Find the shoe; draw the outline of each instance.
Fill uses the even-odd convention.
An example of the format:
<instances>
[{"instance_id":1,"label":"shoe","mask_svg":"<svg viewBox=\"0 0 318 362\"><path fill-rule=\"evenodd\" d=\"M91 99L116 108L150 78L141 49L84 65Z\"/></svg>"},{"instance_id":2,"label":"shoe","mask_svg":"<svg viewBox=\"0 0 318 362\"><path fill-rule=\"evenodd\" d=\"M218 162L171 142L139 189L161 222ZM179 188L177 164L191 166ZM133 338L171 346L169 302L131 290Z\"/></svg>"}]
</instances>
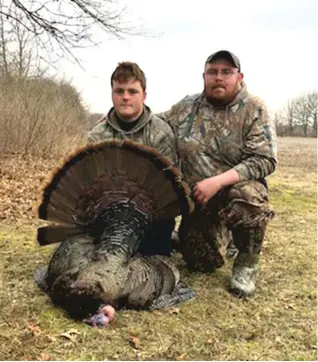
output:
<instances>
[{"instance_id":1,"label":"shoe","mask_svg":"<svg viewBox=\"0 0 318 362\"><path fill-rule=\"evenodd\" d=\"M257 254L246 254L239 252L235 260L233 265L232 276L231 280L230 289L232 293L238 296L250 296L255 293L256 285L256 280L258 271L258 267L259 255Z\"/></svg>"},{"instance_id":2,"label":"shoe","mask_svg":"<svg viewBox=\"0 0 318 362\"><path fill-rule=\"evenodd\" d=\"M238 250L235 245L232 239L231 241L228 245L226 251L226 258L229 259L234 259L237 255L238 254Z\"/></svg>"}]
</instances>

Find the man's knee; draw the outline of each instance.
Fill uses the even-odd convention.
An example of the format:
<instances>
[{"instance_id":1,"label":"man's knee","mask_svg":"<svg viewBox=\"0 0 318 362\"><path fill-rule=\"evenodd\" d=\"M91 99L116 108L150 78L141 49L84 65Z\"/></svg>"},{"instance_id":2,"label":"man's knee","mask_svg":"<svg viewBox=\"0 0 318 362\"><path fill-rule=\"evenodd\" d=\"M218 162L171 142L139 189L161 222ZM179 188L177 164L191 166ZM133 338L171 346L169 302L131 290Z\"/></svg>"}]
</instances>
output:
<instances>
[{"instance_id":1,"label":"man's knee","mask_svg":"<svg viewBox=\"0 0 318 362\"><path fill-rule=\"evenodd\" d=\"M263 200L268 201L268 195L267 190L263 184L257 181L244 181L236 184L230 187L227 193L226 197L228 201L235 200L241 200L248 203L254 202L252 201L262 202Z\"/></svg>"},{"instance_id":2,"label":"man's knee","mask_svg":"<svg viewBox=\"0 0 318 362\"><path fill-rule=\"evenodd\" d=\"M229 228L244 227L257 227L266 224L274 215L274 211L268 200L268 195L267 190L263 184L257 181L245 181L237 184L228 189L224 196L223 205L220 211L220 215L225 221Z\"/></svg>"},{"instance_id":3,"label":"man's knee","mask_svg":"<svg viewBox=\"0 0 318 362\"><path fill-rule=\"evenodd\" d=\"M223 223L221 225L217 212L211 212L204 208L202 211L201 207L197 207L194 213L188 217L183 219L179 228L179 249L189 269L201 271L212 271L220 267L224 264L224 258L227 246L229 242L229 232Z\"/></svg>"}]
</instances>

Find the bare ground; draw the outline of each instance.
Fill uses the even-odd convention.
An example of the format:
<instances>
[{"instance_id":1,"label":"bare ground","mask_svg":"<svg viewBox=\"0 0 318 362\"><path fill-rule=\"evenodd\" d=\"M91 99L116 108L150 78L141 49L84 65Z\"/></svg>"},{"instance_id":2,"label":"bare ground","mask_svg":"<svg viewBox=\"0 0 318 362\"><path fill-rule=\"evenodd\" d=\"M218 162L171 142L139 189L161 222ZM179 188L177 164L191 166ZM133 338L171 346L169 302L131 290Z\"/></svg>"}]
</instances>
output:
<instances>
[{"instance_id":1,"label":"bare ground","mask_svg":"<svg viewBox=\"0 0 318 362\"><path fill-rule=\"evenodd\" d=\"M51 305L47 297L34 285L33 274L36 267L47 262L54 247L41 248L36 244L34 236L37 223L34 212L40 186L56 163L56 160L23 160L14 155L0 158L0 360L212 360L317 360L317 246L316 241L317 207L316 200L317 186L317 160L316 139L280 138L279 143L279 166L276 173L269 178L270 198L276 210L276 216L269 226L262 254L260 280L256 295L248 300L236 299L227 290L231 268L231 261L213 274L191 273L182 268L183 279L198 293L196 298L177 307L155 312L120 311L112 327L101 329L95 329L71 320L60 310Z\"/></svg>"}]
</instances>

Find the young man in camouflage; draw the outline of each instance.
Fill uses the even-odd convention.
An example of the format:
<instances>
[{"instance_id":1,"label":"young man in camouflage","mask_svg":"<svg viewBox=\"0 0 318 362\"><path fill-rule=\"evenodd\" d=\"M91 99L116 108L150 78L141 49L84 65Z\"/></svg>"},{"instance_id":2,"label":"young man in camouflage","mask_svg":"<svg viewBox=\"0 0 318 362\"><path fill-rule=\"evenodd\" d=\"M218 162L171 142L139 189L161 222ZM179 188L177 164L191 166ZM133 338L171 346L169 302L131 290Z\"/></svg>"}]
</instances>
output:
<instances>
[{"instance_id":1,"label":"young man in camouflage","mask_svg":"<svg viewBox=\"0 0 318 362\"><path fill-rule=\"evenodd\" d=\"M88 134L88 141L91 143L113 138L122 139L130 139L136 142L150 146L156 149L173 162L177 162L176 144L173 132L170 126L152 113L149 107L144 104L146 97L146 78L143 72L137 64L129 62L122 62L116 68L111 77L112 96L113 106L109 111ZM175 225L174 219L169 221L155 226L151 233L143 242L139 251L145 254L155 254L170 255L171 251L171 241L170 237Z\"/></svg>"},{"instance_id":2,"label":"young man in camouflage","mask_svg":"<svg viewBox=\"0 0 318 362\"><path fill-rule=\"evenodd\" d=\"M234 262L231 281L231 290L237 294L246 296L254 294L259 257L267 223L275 215L268 201L267 188L265 177L274 172L276 165L276 137L274 125L269 119L266 107L260 99L249 94L244 83L239 60L233 53L223 50L210 55L206 61L203 75L204 83L204 90L202 94L187 96L168 111L159 115L171 125L177 138L182 171L186 180L193 189L193 196L197 203L197 208L188 220L183 220L179 229L180 248L184 258L190 268L203 271L210 271L223 265L225 251L232 237L238 253Z\"/></svg>"}]
</instances>

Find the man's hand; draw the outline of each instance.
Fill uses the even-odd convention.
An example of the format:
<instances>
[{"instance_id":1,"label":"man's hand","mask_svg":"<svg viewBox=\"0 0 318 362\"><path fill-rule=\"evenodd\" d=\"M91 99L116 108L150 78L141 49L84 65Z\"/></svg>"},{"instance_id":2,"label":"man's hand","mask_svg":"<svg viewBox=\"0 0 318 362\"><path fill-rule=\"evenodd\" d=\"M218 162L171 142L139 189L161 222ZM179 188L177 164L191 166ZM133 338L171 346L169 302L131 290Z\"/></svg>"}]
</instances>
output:
<instances>
[{"instance_id":1,"label":"man's hand","mask_svg":"<svg viewBox=\"0 0 318 362\"><path fill-rule=\"evenodd\" d=\"M214 195L225 187L232 185L240 181L239 175L235 169L231 169L216 176L210 177L198 182L194 188L194 196L196 200L199 204L206 204Z\"/></svg>"},{"instance_id":2,"label":"man's hand","mask_svg":"<svg viewBox=\"0 0 318 362\"><path fill-rule=\"evenodd\" d=\"M220 177L216 176L215 177L207 178L197 183L195 187L194 188L194 195L197 202L201 204L205 204L219 191L223 188L219 178Z\"/></svg>"}]
</instances>

